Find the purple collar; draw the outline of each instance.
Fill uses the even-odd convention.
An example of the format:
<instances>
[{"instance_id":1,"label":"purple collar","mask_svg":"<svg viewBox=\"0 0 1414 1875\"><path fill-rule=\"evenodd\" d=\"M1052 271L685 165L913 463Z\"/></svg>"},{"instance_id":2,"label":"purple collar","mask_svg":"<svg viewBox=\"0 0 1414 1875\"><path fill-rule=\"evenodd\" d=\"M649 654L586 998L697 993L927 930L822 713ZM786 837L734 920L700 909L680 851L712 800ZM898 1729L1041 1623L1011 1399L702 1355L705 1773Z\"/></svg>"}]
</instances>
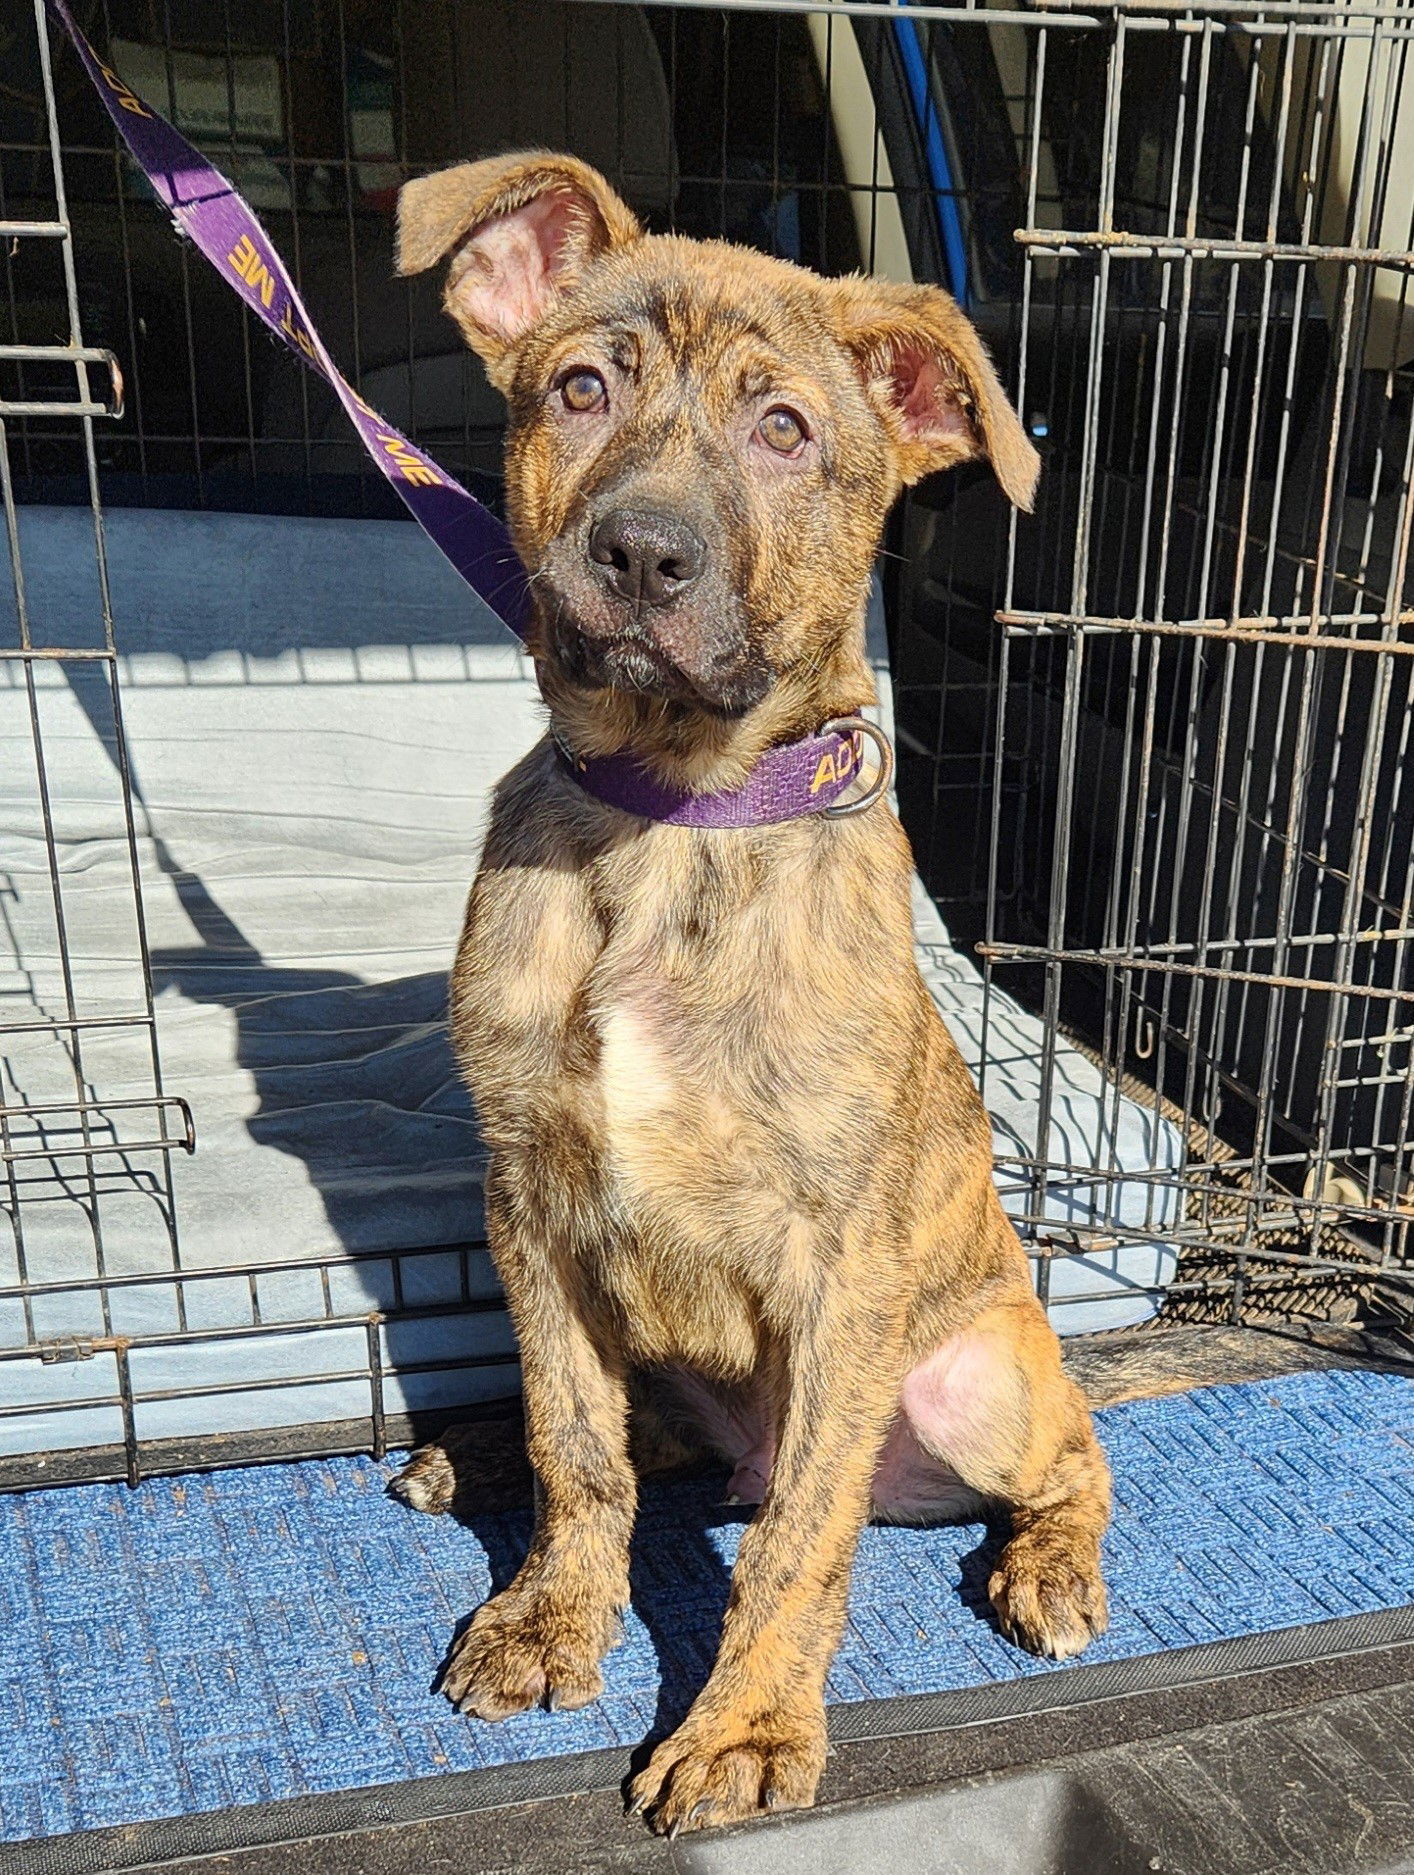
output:
<instances>
[{"instance_id":1,"label":"purple collar","mask_svg":"<svg viewBox=\"0 0 1414 1875\"><path fill-rule=\"evenodd\" d=\"M817 735L765 750L745 783L733 790L698 795L661 781L634 757L624 754L579 759L557 742L556 746L564 768L588 794L624 813L677 826L729 829L780 823L813 814L838 817L862 811L888 790L894 760L888 740L876 726L860 716L846 716L827 723ZM868 788L858 797L841 803L841 798L860 775L865 737L873 742L880 764Z\"/></svg>"}]
</instances>

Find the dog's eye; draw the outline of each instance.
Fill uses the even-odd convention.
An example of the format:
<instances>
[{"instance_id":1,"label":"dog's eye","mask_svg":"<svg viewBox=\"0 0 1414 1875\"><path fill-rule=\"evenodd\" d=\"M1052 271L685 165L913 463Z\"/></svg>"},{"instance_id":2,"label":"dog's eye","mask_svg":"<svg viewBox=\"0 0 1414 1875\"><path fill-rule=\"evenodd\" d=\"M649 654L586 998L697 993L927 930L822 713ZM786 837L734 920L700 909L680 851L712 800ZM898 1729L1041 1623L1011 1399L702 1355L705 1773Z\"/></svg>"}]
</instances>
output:
<instances>
[{"instance_id":1,"label":"dog's eye","mask_svg":"<svg viewBox=\"0 0 1414 1875\"><path fill-rule=\"evenodd\" d=\"M588 413L603 409L607 403L607 388L603 379L596 371L581 369L569 374L560 384L560 396L566 408L577 413Z\"/></svg>"},{"instance_id":2,"label":"dog's eye","mask_svg":"<svg viewBox=\"0 0 1414 1875\"><path fill-rule=\"evenodd\" d=\"M797 451L806 440L807 434L803 420L786 407L773 407L758 422L757 432L763 442L776 452L789 455Z\"/></svg>"}]
</instances>

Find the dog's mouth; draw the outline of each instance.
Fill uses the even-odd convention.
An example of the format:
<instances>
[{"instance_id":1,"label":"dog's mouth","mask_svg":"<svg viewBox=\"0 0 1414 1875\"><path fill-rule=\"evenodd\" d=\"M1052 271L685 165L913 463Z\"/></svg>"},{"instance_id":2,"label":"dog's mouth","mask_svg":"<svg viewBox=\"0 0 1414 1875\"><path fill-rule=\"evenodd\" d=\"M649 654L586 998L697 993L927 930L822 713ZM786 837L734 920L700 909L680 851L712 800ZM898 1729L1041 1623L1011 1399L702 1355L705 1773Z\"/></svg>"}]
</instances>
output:
<instances>
[{"instance_id":1,"label":"dog's mouth","mask_svg":"<svg viewBox=\"0 0 1414 1875\"><path fill-rule=\"evenodd\" d=\"M606 687L672 697L677 701L696 697L696 691L690 680L650 638L629 633L617 638L594 640L581 633L576 633L580 656L577 661L587 681L595 687Z\"/></svg>"},{"instance_id":2,"label":"dog's mouth","mask_svg":"<svg viewBox=\"0 0 1414 1875\"><path fill-rule=\"evenodd\" d=\"M615 681L630 688L696 691L690 679L650 640L626 638L604 644L600 656L601 666Z\"/></svg>"},{"instance_id":3,"label":"dog's mouth","mask_svg":"<svg viewBox=\"0 0 1414 1875\"><path fill-rule=\"evenodd\" d=\"M735 605L678 604L665 608L645 608L607 599L599 592L563 591L547 570L538 586L547 621L547 649L566 677L580 689L607 689L659 699L722 716L742 716L764 698L774 682L774 671L749 641Z\"/></svg>"}]
</instances>

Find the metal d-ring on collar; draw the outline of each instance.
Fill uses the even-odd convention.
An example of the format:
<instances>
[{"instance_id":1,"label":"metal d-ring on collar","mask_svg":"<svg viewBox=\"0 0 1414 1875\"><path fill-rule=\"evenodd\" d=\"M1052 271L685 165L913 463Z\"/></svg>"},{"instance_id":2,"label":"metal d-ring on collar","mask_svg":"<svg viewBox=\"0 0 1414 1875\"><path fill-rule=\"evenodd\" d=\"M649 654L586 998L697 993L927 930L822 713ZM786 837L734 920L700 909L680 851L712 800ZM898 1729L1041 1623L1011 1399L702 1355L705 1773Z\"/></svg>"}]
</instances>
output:
<instances>
[{"instance_id":1,"label":"metal d-ring on collar","mask_svg":"<svg viewBox=\"0 0 1414 1875\"><path fill-rule=\"evenodd\" d=\"M850 715L830 720L823 725L821 734L834 733L845 735L862 734L871 740L876 752L879 765L872 784L863 794L853 799L836 803L822 810L823 817L846 817L866 810L887 792L893 778L894 758L892 747L887 737L877 725L860 715Z\"/></svg>"}]
</instances>

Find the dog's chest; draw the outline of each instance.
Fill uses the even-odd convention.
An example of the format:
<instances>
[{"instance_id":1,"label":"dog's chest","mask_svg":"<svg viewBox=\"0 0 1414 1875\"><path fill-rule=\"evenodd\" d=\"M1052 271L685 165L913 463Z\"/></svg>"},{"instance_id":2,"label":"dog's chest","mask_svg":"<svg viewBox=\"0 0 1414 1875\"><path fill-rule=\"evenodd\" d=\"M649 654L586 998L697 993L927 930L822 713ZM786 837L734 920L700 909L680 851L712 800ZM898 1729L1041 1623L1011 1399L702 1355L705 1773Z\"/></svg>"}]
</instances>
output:
<instances>
[{"instance_id":1,"label":"dog's chest","mask_svg":"<svg viewBox=\"0 0 1414 1875\"><path fill-rule=\"evenodd\" d=\"M607 1145L625 1147L635 1137L668 1122L683 1103L688 1080L680 1029L663 1020L661 997L650 982L637 993L628 990L589 1018L597 1048L597 1086Z\"/></svg>"},{"instance_id":2,"label":"dog's chest","mask_svg":"<svg viewBox=\"0 0 1414 1875\"><path fill-rule=\"evenodd\" d=\"M791 859L800 835L779 834L754 857L751 843L704 844L664 827L598 856L565 851L553 865L511 866L495 852L478 887L458 999L457 1037L489 1139L567 1160L587 1149L594 1165L573 1196L582 1219L598 1192L609 1215L607 1233L694 1246L778 1242L797 1216L825 1207L856 1178L867 1141L872 1100L863 1068L841 1082L840 1059L863 1063L862 1047L878 1022L860 1006L870 992L821 934L840 907L839 883L807 853Z\"/></svg>"},{"instance_id":3,"label":"dog's chest","mask_svg":"<svg viewBox=\"0 0 1414 1875\"><path fill-rule=\"evenodd\" d=\"M714 1024L680 988L641 968L607 984L589 1003L587 1019L592 1038L589 1057L604 1164L624 1200L663 1199L684 1184L684 1176L703 1153L729 1153L742 1128L741 1098Z\"/></svg>"},{"instance_id":4,"label":"dog's chest","mask_svg":"<svg viewBox=\"0 0 1414 1875\"><path fill-rule=\"evenodd\" d=\"M769 930L735 908L690 920L680 899L641 892L614 924L612 937L595 962L580 1005L587 1033L584 1053L604 1173L618 1210L648 1231L694 1241L758 1207L768 1194L779 1200L790 1187L780 1145L797 1131L787 1096L789 1061L799 1041L790 1021L772 1023L765 986L773 977Z\"/></svg>"},{"instance_id":5,"label":"dog's chest","mask_svg":"<svg viewBox=\"0 0 1414 1875\"><path fill-rule=\"evenodd\" d=\"M664 982L642 974L598 1007L592 1019L597 1040L593 1104L597 1115L600 1172L611 1224L595 1252L597 1279L614 1298L622 1332L637 1358L650 1364L673 1359L749 1372L758 1357L756 1310L752 1299L771 1278L759 1265L761 1244L779 1245L790 1227L789 1181L772 1145L753 1121L744 1091L710 1026Z\"/></svg>"},{"instance_id":6,"label":"dog's chest","mask_svg":"<svg viewBox=\"0 0 1414 1875\"><path fill-rule=\"evenodd\" d=\"M660 1149L675 1137L704 1145L706 1135L730 1132L739 1119L741 1051L750 983L741 970L739 920L698 905L689 882L664 867L627 885L610 875L609 938L594 961L580 999L604 1145L609 1161L626 1177L645 1178Z\"/></svg>"}]
</instances>

